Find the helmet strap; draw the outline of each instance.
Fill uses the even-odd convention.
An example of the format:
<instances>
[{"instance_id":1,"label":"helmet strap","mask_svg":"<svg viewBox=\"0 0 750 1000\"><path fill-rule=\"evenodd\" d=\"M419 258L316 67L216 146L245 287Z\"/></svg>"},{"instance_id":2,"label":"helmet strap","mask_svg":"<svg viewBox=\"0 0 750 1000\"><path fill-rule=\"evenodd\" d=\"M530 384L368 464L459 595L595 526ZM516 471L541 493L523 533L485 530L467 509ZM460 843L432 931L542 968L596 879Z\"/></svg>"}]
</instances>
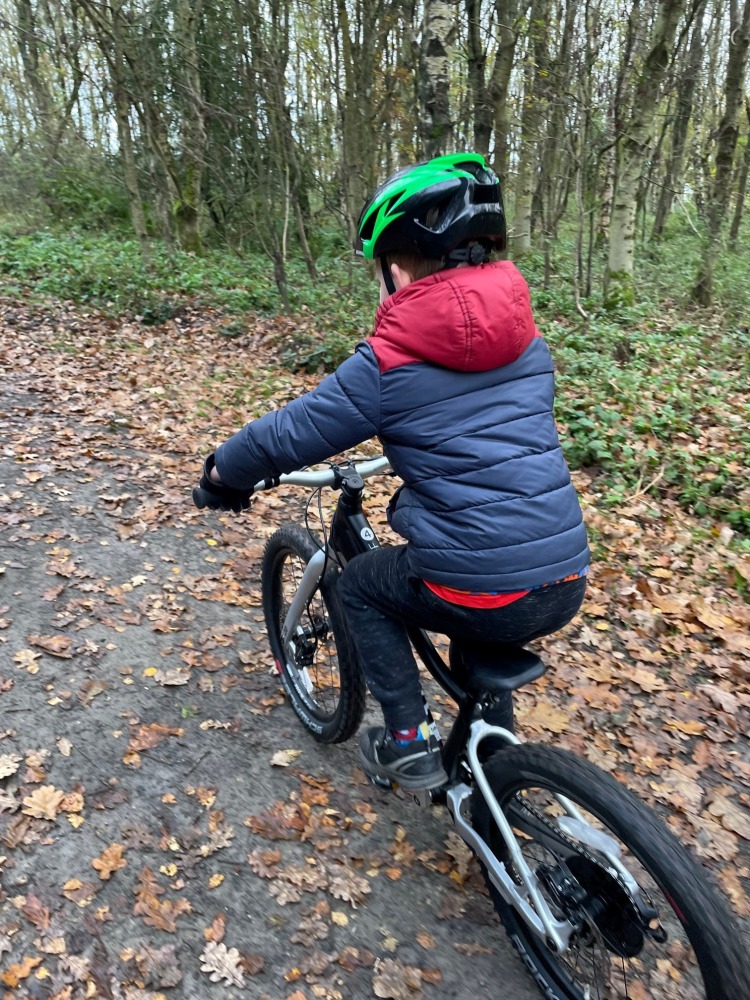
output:
<instances>
[{"instance_id":1,"label":"helmet strap","mask_svg":"<svg viewBox=\"0 0 750 1000\"><path fill-rule=\"evenodd\" d=\"M389 295L395 294L397 290L393 278L390 267L388 263L386 254L381 254L379 260L384 283Z\"/></svg>"}]
</instances>

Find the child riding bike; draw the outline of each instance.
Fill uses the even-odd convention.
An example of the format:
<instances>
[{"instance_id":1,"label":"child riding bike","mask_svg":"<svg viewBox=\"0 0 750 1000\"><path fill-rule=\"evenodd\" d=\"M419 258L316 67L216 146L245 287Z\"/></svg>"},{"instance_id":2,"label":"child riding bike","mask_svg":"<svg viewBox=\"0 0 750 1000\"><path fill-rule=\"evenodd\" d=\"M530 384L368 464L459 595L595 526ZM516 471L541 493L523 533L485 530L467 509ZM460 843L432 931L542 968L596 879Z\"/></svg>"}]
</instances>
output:
<instances>
[{"instance_id":1,"label":"child riding bike","mask_svg":"<svg viewBox=\"0 0 750 1000\"><path fill-rule=\"evenodd\" d=\"M381 292L373 334L335 371L310 392L248 424L207 457L200 485L214 509L245 510L254 483L317 463L377 436L402 483L387 508L390 525L407 543L382 547L350 560L340 579L340 596L368 685L383 710L384 726L370 728L361 736L360 755L367 774L414 791L440 787L446 780L438 743L427 724L417 666L406 631L409 624L476 644L523 644L561 629L574 617L583 599L590 556L581 511L559 443L553 414L554 378L551 356L534 322L527 284L511 261L490 261L490 252L505 248L506 226L499 180L479 154L467 153L441 157L400 170L381 185L364 206L358 224L359 252L375 264ZM490 723L512 730L510 694L485 716Z\"/></svg>"}]
</instances>

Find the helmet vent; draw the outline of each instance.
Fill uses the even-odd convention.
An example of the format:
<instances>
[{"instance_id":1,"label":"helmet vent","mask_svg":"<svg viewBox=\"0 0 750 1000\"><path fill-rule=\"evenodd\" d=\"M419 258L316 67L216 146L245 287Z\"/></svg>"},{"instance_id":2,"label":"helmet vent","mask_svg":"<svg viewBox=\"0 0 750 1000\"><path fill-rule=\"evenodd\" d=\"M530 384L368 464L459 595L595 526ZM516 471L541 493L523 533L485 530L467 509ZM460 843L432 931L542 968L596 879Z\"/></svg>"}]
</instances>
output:
<instances>
[{"instance_id":1,"label":"helmet vent","mask_svg":"<svg viewBox=\"0 0 750 1000\"><path fill-rule=\"evenodd\" d=\"M474 186L472 201L475 204L497 204L499 201L499 188L497 184L492 184L482 185L478 184Z\"/></svg>"},{"instance_id":2,"label":"helmet vent","mask_svg":"<svg viewBox=\"0 0 750 1000\"><path fill-rule=\"evenodd\" d=\"M362 241L369 241L373 235L376 217L377 213L372 212L362 225L359 235Z\"/></svg>"}]
</instances>

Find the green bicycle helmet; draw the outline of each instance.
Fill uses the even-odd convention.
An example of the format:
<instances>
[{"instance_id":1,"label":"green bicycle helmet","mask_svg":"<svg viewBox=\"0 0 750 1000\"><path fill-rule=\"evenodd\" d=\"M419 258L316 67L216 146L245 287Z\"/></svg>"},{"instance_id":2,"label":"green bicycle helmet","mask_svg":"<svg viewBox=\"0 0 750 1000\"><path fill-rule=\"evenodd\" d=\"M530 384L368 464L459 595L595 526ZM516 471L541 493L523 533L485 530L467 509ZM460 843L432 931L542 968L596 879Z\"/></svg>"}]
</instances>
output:
<instances>
[{"instance_id":1,"label":"green bicycle helmet","mask_svg":"<svg viewBox=\"0 0 750 1000\"><path fill-rule=\"evenodd\" d=\"M429 259L454 258L452 262L479 259L451 253L475 241L488 250L491 246L501 250L505 245L506 224L499 180L480 155L473 152L442 156L399 170L380 185L362 209L357 226L359 251L366 259L374 259L393 252L412 254Z\"/></svg>"}]
</instances>

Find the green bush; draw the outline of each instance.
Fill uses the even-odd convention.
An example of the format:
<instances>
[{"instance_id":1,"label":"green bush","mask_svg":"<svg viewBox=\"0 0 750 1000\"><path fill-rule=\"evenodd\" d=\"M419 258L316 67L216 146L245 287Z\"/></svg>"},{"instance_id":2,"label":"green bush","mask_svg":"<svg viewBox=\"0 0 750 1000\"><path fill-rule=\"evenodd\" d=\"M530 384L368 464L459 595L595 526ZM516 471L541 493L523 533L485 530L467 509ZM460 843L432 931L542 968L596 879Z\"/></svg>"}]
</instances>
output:
<instances>
[{"instance_id":1,"label":"green bush","mask_svg":"<svg viewBox=\"0 0 750 1000\"><path fill-rule=\"evenodd\" d=\"M718 334L687 323L669 322L668 317L622 316L618 321L600 318L574 329L561 322L551 323L546 331L559 369L557 409L564 449L572 467L590 469L602 489L605 501L620 503L625 496L641 491L671 496L698 514L723 518L739 530L750 532L750 511L740 498L750 496L750 415L746 388L750 383L750 334L738 326Z\"/></svg>"},{"instance_id":2,"label":"green bush","mask_svg":"<svg viewBox=\"0 0 750 1000\"><path fill-rule=\"evenodd\" d=\"M278 293L261 257L245 261L221 251L210 251L200 258L154 242L149 266L144 262L138 241L111 234L105 236L69 231L62 235L47 230L21 236L0 233L0 273L31 287L35 292L93 305L113 314L139 315L147 322L162 322L191 300L237 313L250 311L271 312L279 308Z\"/></svg>"},{"instance_id":3,"label":"green bush","mask_svg":"<svg viewBox=\"0 0 750 1000\"><path fill-rule=\"evenodd\" d=\"M74 141L65 142L57 151L55 159L51 160L45 144L35 145L33 141L15 153L0 152L0 215L13 220L16 229L31 231L51 224L74 227L77 231L128 230L130 225L129 205L117 158L104 158L87 147Z\"/></svg>"}]
</instances>

